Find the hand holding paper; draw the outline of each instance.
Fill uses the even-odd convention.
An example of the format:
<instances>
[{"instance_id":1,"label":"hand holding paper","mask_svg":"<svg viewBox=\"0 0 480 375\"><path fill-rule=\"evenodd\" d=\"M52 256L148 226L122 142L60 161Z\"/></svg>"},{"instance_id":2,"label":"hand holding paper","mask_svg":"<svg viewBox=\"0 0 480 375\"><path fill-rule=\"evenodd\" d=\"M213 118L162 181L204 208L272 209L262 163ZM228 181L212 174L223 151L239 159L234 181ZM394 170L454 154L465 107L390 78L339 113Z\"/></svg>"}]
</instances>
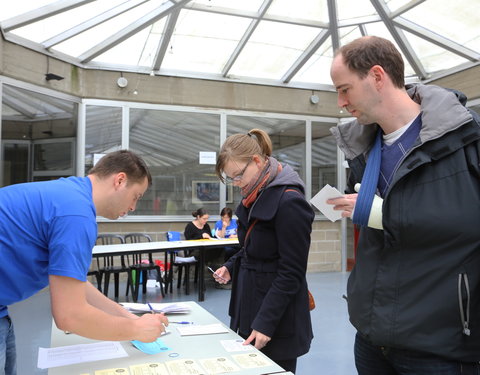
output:
<instances>
[{"instance_id":1,"label":"hand holding paper","mask_svg":"<svg viewBox=\"0 0 480 375\"><path fill-rule=\"evenodd\" d=\"M328 204L326 201L329 199L338 198L344 196L337 189L332 187L327 183L310 201L311 203L324 214L327 218L333 222L337 220L342 218L342 211L334 210L334 205Z\"/></svg>"}]
</instances>

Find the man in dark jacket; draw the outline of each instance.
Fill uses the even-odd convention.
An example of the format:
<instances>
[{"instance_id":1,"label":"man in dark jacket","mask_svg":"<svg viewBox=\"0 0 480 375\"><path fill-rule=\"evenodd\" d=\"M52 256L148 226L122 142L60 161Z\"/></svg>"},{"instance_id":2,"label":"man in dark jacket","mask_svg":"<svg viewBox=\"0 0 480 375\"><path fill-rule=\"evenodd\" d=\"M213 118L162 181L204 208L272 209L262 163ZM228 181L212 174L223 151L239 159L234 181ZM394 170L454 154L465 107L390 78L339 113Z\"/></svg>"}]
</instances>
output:
<instances>
[{"instance_id":1,"label":"man in dark jacket","mask_svg":"<svg viewBox=\"0 0 480 375\"><path fill-rule=\"evenodd\" d=\"M355 359L359 375L412 374L458 375L480 373L480 229L480 123L478 115L464 107L466 99L463 94L435 86L404 86L404 64L401 56L391 42L377 37L364 37L340 48L331 66L331 76L338 93L338 104L358 120L331 129L348 160L350 169L348 194L341 198L328 201L346 217L350 217L361 226L357 254L357 261L348 283L348 305L351 322L358 330L355 342ZM373 186L372 195L368 195L368 188L363 186Z\"/></svg>"}]
</instances>

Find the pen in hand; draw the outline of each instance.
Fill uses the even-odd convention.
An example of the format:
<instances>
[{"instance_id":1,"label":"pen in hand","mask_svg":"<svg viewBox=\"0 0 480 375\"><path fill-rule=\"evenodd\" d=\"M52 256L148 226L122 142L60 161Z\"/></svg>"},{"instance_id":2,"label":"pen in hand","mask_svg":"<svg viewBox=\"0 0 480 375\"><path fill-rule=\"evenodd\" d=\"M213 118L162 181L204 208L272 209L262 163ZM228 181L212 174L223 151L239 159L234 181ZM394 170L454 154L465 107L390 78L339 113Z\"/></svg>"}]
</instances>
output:
<instances>
[{"instance_id":1,"label":"pen in hand","mask_svg":"<svg viewBox=\"0 0 480 375\"><path fill-rule=\"evenodd\" d=\"M193 322L185 321L169 321L169 323L178 324L194 324Z\"/></svg>"},{"instance_id":2,"label":"pen in hand","mask_svg":"<svg viewBox=\"0 0 480 375\"><path fill-rule=\"evenodd\" d=\"M226 279L218 275L211 267L207 267L214 275L216 277L225 282L229 282Z\"/></svg>"},{"instance_id":3,"label":"pen in hand","mask_svg":"<svg viewBox=\"0 0 480 375\"><path fill-rule=\"evenodd\" d=\"M147 303L147 304L149 308L151 313L154 314L155 314L155 312L153 308L150 303Z\"/></svg>"},{"instance_id":4,"label":"pen in hand","mask_svg":"<svg viewBox=\"0 0 480 375\"><path fill-rule=\"evenodd\" d=\"M169 331L166 331L166 325L163 323L162 323L164 327L164 331L159 335L162 336L163 336L170 333ZM150 303L147 302L147 304L151 313L154 314L155 314L155 310L153 308Z\"/></svg>"}]
</instances>

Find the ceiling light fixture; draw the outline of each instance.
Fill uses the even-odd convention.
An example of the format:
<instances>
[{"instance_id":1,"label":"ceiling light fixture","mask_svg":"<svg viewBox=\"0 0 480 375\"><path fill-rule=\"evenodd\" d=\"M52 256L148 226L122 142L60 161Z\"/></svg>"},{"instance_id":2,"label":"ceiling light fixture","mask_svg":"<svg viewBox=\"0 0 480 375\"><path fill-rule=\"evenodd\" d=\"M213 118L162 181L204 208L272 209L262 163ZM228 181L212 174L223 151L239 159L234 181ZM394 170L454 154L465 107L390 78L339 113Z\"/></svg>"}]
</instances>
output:
<instances>
[{"instance_id":1,"label":"ceiling light fixture","mask_svg":"<svg viewBox=\"0 0 480 375\"><path fill-rule=\"evenodd\" d=\"M313 104L318 104L319 102L319 96L317 95L312 91L312 95L310 97L310 102Z\"/></svg>"},{"instance_id":2,"label":"ceiling light fixture","mask_svg":"<svg viewBox=\"0 0 480 375\"><path fill-rule=\"evenodd\" d=\"M119 77L117 81L117 85L121 88L125 88L128 84L128 80L124 77L122 76L120 77Z\"/></svg>"}]
</instances>

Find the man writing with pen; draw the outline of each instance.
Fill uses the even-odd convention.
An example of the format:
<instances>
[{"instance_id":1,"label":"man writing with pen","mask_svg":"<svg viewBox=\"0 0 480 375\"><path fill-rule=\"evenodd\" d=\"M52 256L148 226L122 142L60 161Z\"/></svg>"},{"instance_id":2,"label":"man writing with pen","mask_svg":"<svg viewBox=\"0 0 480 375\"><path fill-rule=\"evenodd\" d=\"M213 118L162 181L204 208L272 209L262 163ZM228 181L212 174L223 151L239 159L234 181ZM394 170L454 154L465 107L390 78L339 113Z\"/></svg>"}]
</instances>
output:
<instances>
[{"instance_id":1,"label":"man writing with pen","mask_svg":"<svg viewBox=\"0 0 480 375\"><path fill-rule=\"evenodd\" d=\"M153 342L165 331L168 320L163 314L148 314L138 317L105 296L86 279L97 234L96 215L113 220L135 210L137 201L141 198L151 183L151 176L143 160L130 151L120 150L103 156L86 177L72 177L51 181L17 184L0 189L0 302L0 374L16 375L16 353L13 326L8 314L7 306L30 297L46 286L50 287L52 315L59 329L92 339L117 341L130 340Z\"/></svg>"}]
</instances>

